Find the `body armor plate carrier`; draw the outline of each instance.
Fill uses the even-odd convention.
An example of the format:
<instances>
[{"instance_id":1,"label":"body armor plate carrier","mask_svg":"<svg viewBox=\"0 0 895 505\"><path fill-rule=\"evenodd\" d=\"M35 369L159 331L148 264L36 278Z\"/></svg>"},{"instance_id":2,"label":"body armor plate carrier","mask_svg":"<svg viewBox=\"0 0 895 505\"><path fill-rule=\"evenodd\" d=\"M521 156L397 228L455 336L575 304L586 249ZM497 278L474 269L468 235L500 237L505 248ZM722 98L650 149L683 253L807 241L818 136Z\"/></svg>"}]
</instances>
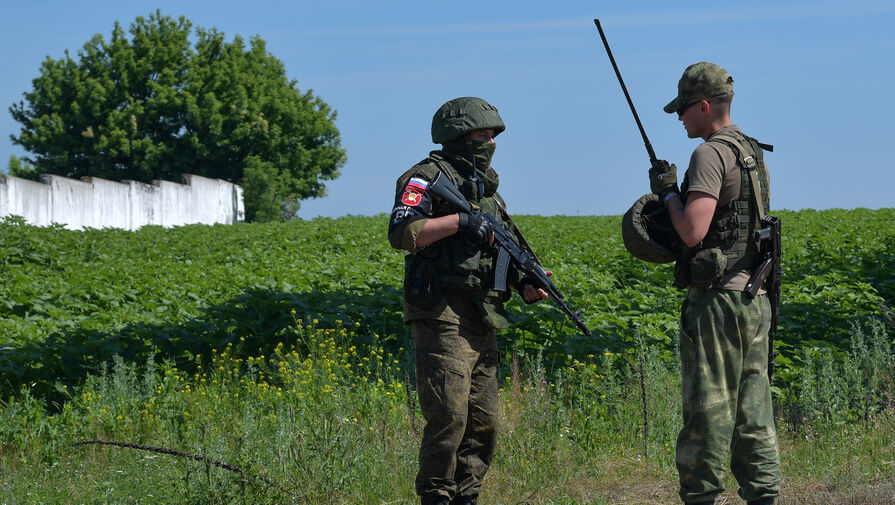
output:
<instances>
[{"instance_id":1,"label":"body armor plate carrier","mask_svg":"<svg viewBox=\"0 0 895 505\"><path fill-rule=\"evenodd\" d=\"M405 298L420 306L433 306L440 303L442 291L447 290L468 292L470 300L479 305L484 322L499 329L509 325L502 305L512 296L510 291L497 292L493 287L496 255L492 249L471 243L459 233L433 243L414 253L405 256L405 273L404 286ZM438 155L432 155L418 164L430 179L439 171L448 177L474 206L494 216L506 228L511 230L515 227L504 210L505 204L498 193L483 195L477 186ZM431 214L436 217L454 212L447 202L438 201ZM518 275L514 268L509 274L510 284L515 285Z\"/></svg>"},{"instance_id":2,"label":"body armor plate carrier","mask_svg":"<svg viewBox=\"0 0 895 505\"><path fill-rule=\"evenodd\" d=\"M739 196L727 204L716 208L706 235L702 242L693 248L688 248L675 265L675 284L677 288L717 286L732 273L754 270L759 260L759 245L754 237L763 216L769 212L769 201L770 197L768 172L763 159L763 150L771 151L773 147L759 142L753 138L746 136L742 138L728 134L720 134L710 138L707 142L715 142L728 146L735 154L741 175L741 183ZM687 195L689 183L687 175L681 185L682 194Z\"/></svg>"}]
</instances>

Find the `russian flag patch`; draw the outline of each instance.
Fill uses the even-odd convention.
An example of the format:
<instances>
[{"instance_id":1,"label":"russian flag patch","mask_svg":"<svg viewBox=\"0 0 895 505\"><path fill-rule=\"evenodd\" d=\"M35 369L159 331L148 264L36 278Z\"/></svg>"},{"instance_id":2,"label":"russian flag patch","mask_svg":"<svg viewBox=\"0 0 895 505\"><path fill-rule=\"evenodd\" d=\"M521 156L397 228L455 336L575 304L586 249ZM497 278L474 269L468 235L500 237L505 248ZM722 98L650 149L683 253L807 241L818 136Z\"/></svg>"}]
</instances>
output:
<instances>
[{"instance_id":1,"label":"russian flag patch","mask_svg":"<svg viewBox=\"0 0 895 505\"><path fill-rule=\"evenodd\" d=\"M418 192L424 192L428 185L428 181L418 177L414 177L410 179L407 185L407 188L412 188L418 190Z\"/></svg>"}]
</instances>

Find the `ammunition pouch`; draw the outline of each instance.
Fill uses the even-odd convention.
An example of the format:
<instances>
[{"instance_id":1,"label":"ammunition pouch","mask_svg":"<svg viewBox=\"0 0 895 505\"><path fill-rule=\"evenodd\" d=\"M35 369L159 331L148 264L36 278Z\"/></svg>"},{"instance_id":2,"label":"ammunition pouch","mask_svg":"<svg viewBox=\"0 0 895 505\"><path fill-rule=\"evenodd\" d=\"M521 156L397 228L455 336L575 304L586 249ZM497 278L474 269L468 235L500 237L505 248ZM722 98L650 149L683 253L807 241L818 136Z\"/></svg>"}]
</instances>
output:
<instances>
[{"instance_id":1,"label":"ammunition pouch","mask_svg":"<svg viewBox=\"0 0 895 505\"><path fill-rule=\"evenodd\" d=\"M727 256L719 247L700 249L688 259L682 259L676 263L674 272L675 286L679 289L690 287L708 288L720 281L727 265Z\"/></svg>"},{"instance_id":2,"label":"ammunition pouch","mask_svg":"<svg viewBox=\"0 0 895 505\"><path fill-rule=\"evenodd\" d=\"M492 288L493 280L492 259L489 252L462 236L456 236L428 246L415 253L405 256L404 296L416 306L430 308L441 302L443 292L447 290L468 292L473 298L482 299L489 297L499 298L503 302L509 298L509 293L499 293Z\"/></svg>"},{"instance_id":3,"label":"ammunition pouch","mask_svg":"<svg viewBox=\"0 0 895 505\"><path fill-rule=\"evenodd\" d=\"M414 305L430 309L436 305L441 294L441 286L438 269L435 262L416 255L406 255L405 260L405 271L403 287L405 300L411 300Z\"/></svg>"}]
</instances>

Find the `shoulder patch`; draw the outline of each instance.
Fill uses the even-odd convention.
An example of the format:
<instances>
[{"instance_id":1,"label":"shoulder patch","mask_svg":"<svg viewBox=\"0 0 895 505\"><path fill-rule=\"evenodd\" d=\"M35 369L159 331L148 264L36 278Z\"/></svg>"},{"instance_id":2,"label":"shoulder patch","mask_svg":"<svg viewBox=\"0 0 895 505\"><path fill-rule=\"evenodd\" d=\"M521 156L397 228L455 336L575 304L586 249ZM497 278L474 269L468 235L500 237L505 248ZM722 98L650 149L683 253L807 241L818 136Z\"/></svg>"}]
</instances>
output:
<instances>
[{"instance_id":1,"label":"shoulder patch","mask_svg":"<svg viewBox=\"0 0 895 505\"><path fill-rule=\"evenodd\" d=\"M424 192L428 185L428 181L420 177L412 177L408 183L407 187L416 189L420 192Z\"/></svg>"},{"instance_id":2,"label":"shoulder patch","mask_svg":"<svg viewBox=\"0 0 895 505\"><path fill-rule=\"evenodd\" d=\"M420 203L422 198L422 194L413 189L409 187L404 191L401 201L406 205L411 206L416 206Z\"/></svg>"},{"instance_id":3,"label":"shoulder patch","mask_svg":"<svg viewBox=\"0 0 895 505\"><path fill-rule=\"evenodd\" d=\"M423 194L428 184L424 179L414 177L409 181L404 190L401 199L402 203L409 206L417 206L421 203Z\"/></svg>"}]
</instances>

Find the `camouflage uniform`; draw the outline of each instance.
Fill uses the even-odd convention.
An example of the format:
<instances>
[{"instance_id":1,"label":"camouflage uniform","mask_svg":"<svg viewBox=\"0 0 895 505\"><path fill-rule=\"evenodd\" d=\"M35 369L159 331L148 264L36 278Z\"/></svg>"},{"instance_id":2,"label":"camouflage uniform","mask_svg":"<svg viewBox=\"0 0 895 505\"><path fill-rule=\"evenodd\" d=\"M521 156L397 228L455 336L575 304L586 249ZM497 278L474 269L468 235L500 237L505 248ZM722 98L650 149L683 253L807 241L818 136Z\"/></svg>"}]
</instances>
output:
<instances>
[{"instance_id":1,"label":"camouflage uniform","mask_svg":"<svg viewBox=\"0 0 895 505\"><path fill-rule=\"evenodd\" d=\"M750 502L778 495L780 478L779 458L767 371L768 331L770 324L770 305L765 294L752 299L741 291L691 287L687 292L682 308L680 341L684 425L678 437L676 449L676 461L681 487L680 496L687 503L699 503L712 500L724 490L722 478L730 454L730 467L740 487L737 493Z\"/></svg>"},{"instance_id":2,"label":"camouflage uniform","mask_svg":"<svg viewBox=\"0 0 895 505\"><path fill-rule=\"evenodd\" d=\"M445 102L433 119L433 142L443 144L444 149L435 151L397 179L395 203L389 225L389 239L392 247L405 250L404 319L411 327L414 341L418 391L422 413L427 421L421 442L416 490L424 503L474 503L493 456L497 433L499 355L496 332L509 326L503 305L510 295L492 290L494 256L489 248L474 244L458 233L423 247L417 247L416 240L428 219L457 213L445 202L425 190L439 173L449 178L468 200L509 227L509 218L503 210L505 204L497 192L498 175L490 166L490 153L484 153L465 140L471 130L490 128L498 134L505 129L496 109L482 99L466 97ZM511 271L508 280L512 286L517 284L518 274Z\"/></svg>"},{"instance_id":3,"label":"camouflage uniform","mask_svg":"<svg viewBox=\"0 0 895 505\"><path fill-rule=\"evenodd\" d=\"M780 473L779 456L768 373L768 333L771 317L769 300L763 290L754 299L743 292L744 285L758 263L757 242L752 238L759 222L757 204L769 211L769 183L761 152L765 146L742 134L735 125L727 125L714 132L694 152L681 187L684 199L690 190L708 194L717 199L716 209L706 236L700 244L685 251L676 263L675 280L678 288L688 288L681 312L680 355L682 366L682 398L684 425L677 440L676 459L680 482L680 497L687 503L710 503L724 490L723 476L729 457L731 471L739 484L738 494L750 504L771 504L779 493ZM666 112L679 112L695 100L732 93L732 79L726 71L714 64L702 62L689 66L680 81L678 97L665 107ZM752 167L757 174L752 183Z\"/></svg>"}]
</instances>

